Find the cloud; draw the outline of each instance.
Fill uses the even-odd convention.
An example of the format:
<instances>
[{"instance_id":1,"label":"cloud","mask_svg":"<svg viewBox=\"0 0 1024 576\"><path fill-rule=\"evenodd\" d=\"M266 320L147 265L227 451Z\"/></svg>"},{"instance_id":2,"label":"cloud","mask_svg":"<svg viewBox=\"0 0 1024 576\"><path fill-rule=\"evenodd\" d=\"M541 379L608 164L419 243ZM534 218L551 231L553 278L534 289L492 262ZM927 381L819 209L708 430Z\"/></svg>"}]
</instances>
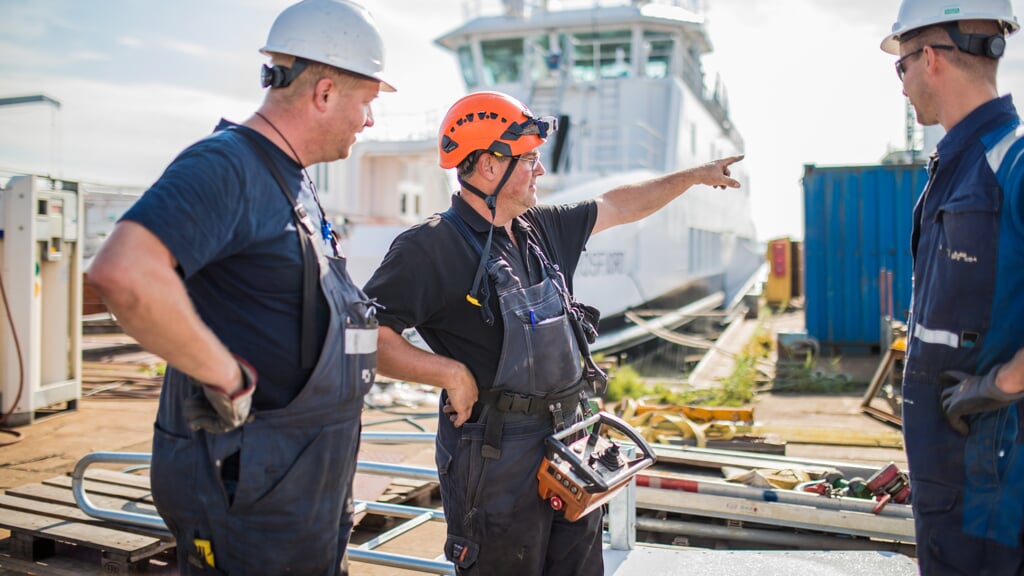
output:
<instances>
[{"instance_id":1,"label":"cloud","mask_svg":"<svg viewBox=\"0 0 1024 576\"><path fill-rule=\"evenodd\" d=\"M94 51L82 50L84 51L76 51L69 54L68 59L72 61L91 61L95 62L100 61L105 61L110 59L110 55L106 53Z\"/></svg>"},{"instance_id":2,"label":"cloud","mask_svg":"<svg viewBox=\"0 0 1024 576\"><path fill-rule=\"evenodd\" d=\"M122 36L117 39L117 44L124 47L129 48L140 48L144 46L144 42L140 38L132 36Z\"/></svg>"},{"instance_id":3,"label":"cloud","mask_svg":"<svg viewBox=\"0 0 1024 576\"><path fill-rule=\"evenodd\" d=\"M172 40L162 41L161 46L165 49L191 57L202 57L209 54L209 50L203 46L198 44L181 42Z\"/></svg>"}]
</instances>

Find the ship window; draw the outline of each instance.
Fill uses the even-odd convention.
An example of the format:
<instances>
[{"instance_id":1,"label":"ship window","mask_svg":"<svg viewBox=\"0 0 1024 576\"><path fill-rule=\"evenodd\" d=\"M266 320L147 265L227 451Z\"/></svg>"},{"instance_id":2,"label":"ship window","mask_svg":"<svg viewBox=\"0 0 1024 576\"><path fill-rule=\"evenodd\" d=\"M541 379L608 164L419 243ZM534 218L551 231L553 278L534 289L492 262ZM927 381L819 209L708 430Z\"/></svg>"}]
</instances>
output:
<instances>
[{"instance_id":1,"label":"ship window","mask_svg":"<svg viewBox=\"0 0 1024 576\"><path fill-rule=\"evenodd\" d=\"M631 53L631 36L628 30L603 32L575 34L572 38L573 52L573 78L578 81L594 81L597 77L606 78L630 76L632 58Z\"/></svg>"},{"instance_id":2,"label":"ship window","mask_svg":"<svg viewBox=\"0 0 1024 576\"><path fill-rule=\"evenodd\" d=\"M550 48L551 43L548 36L537 36L527 40L528 70L530 77L534 82L547 78L557 77L561 64L561 52L556 44L554 49Z\"/></svg>"},{"instance_id":3,"label":"ship window","mask_svg":"<svg viewBox=\"0 0 1024 576\"><path fill-rule=\"evenodd\" d=\"M464 81L467 87L472 88L478 85L476 70L471 48L469 45L459 46L457 53L458 60L462 73Z\"/></svg>"},{"instance_id":4,"label":"ship window","mask_svg":"<svg viewBox=\"0 0 1024 576\"><path fill-rule=\"evenodd\" d=\"M646 31L644 35L644 74L650 78L664 78L669 76L673 49L673 42L670 36L664 33Z\"/></svg>"},{"instance_id":5,"label":"ship window","mask_svg":"<svg viewBox=\"0 0 1024 576\"><path fill-rule=\"evenodd\" d=\"M520 82L520 71L523 61L523 42L521 38L511 39L489 40L481 42L483 61L484 84L489 85L504 83Z\"/></svg>"}]
</instances>

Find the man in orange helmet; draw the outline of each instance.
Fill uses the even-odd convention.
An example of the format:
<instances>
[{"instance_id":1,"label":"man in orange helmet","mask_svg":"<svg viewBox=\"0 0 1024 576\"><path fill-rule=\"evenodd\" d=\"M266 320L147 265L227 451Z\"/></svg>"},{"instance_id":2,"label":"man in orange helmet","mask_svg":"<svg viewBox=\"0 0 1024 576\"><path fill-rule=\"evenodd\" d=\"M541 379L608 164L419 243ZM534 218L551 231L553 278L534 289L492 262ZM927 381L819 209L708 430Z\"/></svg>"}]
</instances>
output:
<instances>
[{"instance_id":1,"label":"man in orange helmet","mask_svg":"<svg viewBox=\"0 0 1024 576\"><path fill-rule=\"evenodd\" d=\"M435 454L448 529L445 553L462 575L603 575L600 510L571 523L539 497L536 473L545 451L544 437L581 420L591 388L602 385L600 371L588 360L586 332L596 320L591 310L575 301L572 294L573 273L590 234L649 216L695 184L737 188L740 182L730 177L729 166L743 157L731 157L636 184L618 187L595 199L564 206L538 205L536 179L545 173L538 149L556 128L554 118L536 118L522 102L499 92L477 92L458 100L448 112L439 130L440 167L456 168L461 189L452 199L452 208L399 235L364 290L381 304L377 368L384 375L443 388ZM415 327L436 355L412 346L400 335L406 329Z\"/></svg>"}]
</instances>

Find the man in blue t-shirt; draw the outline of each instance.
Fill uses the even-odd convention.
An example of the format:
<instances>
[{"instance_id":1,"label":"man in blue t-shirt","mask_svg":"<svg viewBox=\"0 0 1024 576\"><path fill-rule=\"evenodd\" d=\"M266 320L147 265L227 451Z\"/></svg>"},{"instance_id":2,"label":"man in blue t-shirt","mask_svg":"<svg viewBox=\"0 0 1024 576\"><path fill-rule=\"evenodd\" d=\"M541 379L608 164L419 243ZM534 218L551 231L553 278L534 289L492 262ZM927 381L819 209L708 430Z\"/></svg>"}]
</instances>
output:
<instances>
[{"instance_id":1,"label":"man in blue t-shirt","mask_svg":"<svg viewBox=\"0 0 1024 576\"><path fill-rule=\"evenodd\" d=\"M362 398L374 380L376 367L376 323L373 306L350 279L306 166L346 158L359 132L374 124L371 104L381 91L395 91L381 76L384 46L369 12L348 0L305 0L284 10L273 24L262 52L272 59L263 69L263 85L270 88L259 111L240 125L222 121L213 134L186 149L117 224L88 271L88 277L128 335L169 362L154 431L151 477L154 502L176 540L181 574L345 574L344 555L352 525L351 488L359 439Z\"/></svg>"},{"instance_id":2,"label":"man in blue t-shirt","mask_svg":"<svg viewBox=\"0 0 1024 576\"><path fill-rule=\"evenodd\" d=\"M996 84L998 62L1005 49L1007 35L1020 28L1009 0L972 0L950 3L931 0L903 0L893 32L882 41L882 50L900 56L895 69L922 125L941 125L946 131L930 161L928 183L914 210L912 242L914 283L903 385L903 423L912 492L918 557L922 574L1024 574L1024 401L1024 155L1024 130L1010 96L999 97Z\"/></svg>"}]
</instances>

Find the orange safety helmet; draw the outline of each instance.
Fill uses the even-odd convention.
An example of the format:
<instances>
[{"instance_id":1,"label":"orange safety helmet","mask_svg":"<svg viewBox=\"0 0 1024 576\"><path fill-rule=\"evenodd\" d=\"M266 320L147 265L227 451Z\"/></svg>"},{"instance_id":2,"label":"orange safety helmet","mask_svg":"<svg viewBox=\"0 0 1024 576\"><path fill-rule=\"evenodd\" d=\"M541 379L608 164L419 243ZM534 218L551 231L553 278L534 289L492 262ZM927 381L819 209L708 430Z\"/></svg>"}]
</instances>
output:
<instances>
[{"instance_id":1,"label":"orange safety helmet","mask_svg":"<svg viewBox=\"0 0 1024 576\"><path fill-rule=\"evenodd\" d=\"M501 156L518 156L543 145L549 133L557 131L557 119L553 117L536 118L527 106L511 96L497 92L485 91L470 94L461 98L452 105L442 122L439 134L440 166L447 169L456 167L475 150L485 150Z\"/></svg>"}]
</instances>

